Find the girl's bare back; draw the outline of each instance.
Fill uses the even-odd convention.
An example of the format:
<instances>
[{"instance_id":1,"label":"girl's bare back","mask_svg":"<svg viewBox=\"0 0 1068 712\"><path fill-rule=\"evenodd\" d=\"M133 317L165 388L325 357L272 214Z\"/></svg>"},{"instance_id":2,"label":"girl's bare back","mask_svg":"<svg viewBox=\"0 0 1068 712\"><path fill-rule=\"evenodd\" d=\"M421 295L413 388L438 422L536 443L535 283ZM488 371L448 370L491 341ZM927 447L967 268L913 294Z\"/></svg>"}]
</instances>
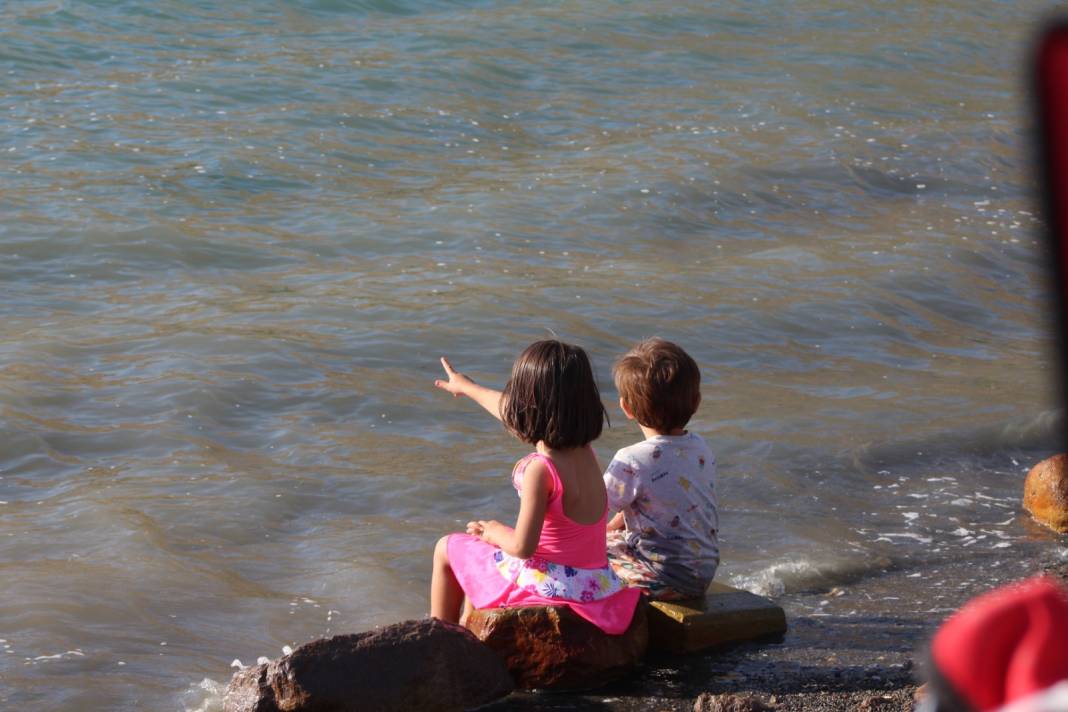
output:
<instances>
[{"instance_id":1,"label":"girl's bare back","mask_svg":"<svg viewBox=\"0 0 1068 712\"><path fill-rule=\"evenodd\" d=\"M567 517L578 524L589 525L600 521L607 505L607 498L602 477L602 471L593 450L589 446L562 450L545 449L542 443L538 448L554 462L562 483L564 491L562 504L564 513Z\"/></svg>"}]
</instances>

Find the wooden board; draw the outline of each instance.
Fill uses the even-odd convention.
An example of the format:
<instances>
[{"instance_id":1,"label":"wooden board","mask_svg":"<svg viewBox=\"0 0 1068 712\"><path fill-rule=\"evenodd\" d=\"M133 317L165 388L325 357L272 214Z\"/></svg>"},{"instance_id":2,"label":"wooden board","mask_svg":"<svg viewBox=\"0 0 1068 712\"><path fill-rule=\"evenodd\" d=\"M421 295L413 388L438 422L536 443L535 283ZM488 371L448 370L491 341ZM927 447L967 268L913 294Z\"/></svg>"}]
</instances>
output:
<instances>
[{"instance_id":1,"label":"wooden board","mask_svg":"<svg viewBox=\"0 0 1068 712\"><path fill-rule=\"evenodd\" d=\"M694 652L714 647L763 638L780 638L787 628L784 610L768 599L713 581L704 598L673 602L652 601L648 607L650 649L676 653Z\"/></svg>"}]
</instances>

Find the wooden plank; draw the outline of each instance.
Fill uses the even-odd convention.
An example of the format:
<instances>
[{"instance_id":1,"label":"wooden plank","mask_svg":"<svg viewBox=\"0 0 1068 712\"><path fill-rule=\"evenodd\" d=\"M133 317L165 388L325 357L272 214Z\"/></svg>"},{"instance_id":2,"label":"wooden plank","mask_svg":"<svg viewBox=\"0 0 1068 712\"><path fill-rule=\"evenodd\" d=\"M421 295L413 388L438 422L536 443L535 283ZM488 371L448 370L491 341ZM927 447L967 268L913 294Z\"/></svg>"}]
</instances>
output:
<instances>
[{"instance_id":1,"label":"wooden plank","mask_svg":"<svg viewBox=\"0 0 1068 712\"><path fill-rule=\"evenodd\" d=\"M762 638L781 637L787 628L784 610L771 601L751 593L716 582L709 585L705 598L673 602L654 601L650 603L648 617L651 649L677 653L694 652L720 646Z\"/></svg>"}]
</instances>

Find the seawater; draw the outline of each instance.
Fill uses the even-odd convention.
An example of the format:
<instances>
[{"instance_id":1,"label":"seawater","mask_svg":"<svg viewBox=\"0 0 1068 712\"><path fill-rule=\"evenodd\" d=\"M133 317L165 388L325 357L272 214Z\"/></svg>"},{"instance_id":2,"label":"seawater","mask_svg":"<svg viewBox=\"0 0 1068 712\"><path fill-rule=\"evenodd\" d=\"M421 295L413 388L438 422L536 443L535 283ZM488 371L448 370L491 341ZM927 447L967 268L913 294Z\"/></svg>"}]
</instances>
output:
<instances>
[{"instance_id":1,"label":"seawater","mask_svg":"<svg viewBox=\"0 0 1068 712\"><path fill-rule=\"evenodd\" d=\"M702 365L704 401L692 424L719 455L723 561L720 579L781 599L845 586L872 591L893 571L895 594L856 596L843 615L876 615L890 607L933 621L952 608L961 585L1016 576L1027 557L1058 545L1019 512L1022 473L1056 447L1049 311L1026 96L1026 54L1047 6L1039 2L773 3L274 0L270 2L30 0L0 5L0 419L0 704L11 709L216 709L232 666L313 638L425 615L432 542L474 516L510 519L517 508L507 473L525 449L474 406L433 389L440 354L485 384L501 386L513 357L530 341L554 334L588 348L608 404L615 402L609 364L638 338L657 334L681 342ZM612 426L595 445L603 460L640 435L613 406Z\"/></svg>"}]
</instances>

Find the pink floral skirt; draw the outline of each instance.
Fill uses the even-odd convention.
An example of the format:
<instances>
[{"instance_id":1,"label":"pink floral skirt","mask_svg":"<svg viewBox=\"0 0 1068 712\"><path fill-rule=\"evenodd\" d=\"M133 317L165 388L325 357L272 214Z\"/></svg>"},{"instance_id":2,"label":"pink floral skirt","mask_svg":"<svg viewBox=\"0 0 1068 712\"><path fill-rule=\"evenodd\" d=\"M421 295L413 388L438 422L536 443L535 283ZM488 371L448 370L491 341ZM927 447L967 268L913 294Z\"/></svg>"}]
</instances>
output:
<instances>
[{"instance_id":1,"label":"pink floral skirt","mask_svg":"<svg viewBox=\"0 0 1068 712\"><path fill-rule=\"evenodd\" d=\"M615 573L608 563L598 568L580 568L552 562L539 557L517 559L476 537L465 534L451 534L446 541L450 565L468 599L475 608L567 605L577 614L610 634L622 634L629 625L640 594L638 589L628 587Z\"/></svg>"}]
</instances>

